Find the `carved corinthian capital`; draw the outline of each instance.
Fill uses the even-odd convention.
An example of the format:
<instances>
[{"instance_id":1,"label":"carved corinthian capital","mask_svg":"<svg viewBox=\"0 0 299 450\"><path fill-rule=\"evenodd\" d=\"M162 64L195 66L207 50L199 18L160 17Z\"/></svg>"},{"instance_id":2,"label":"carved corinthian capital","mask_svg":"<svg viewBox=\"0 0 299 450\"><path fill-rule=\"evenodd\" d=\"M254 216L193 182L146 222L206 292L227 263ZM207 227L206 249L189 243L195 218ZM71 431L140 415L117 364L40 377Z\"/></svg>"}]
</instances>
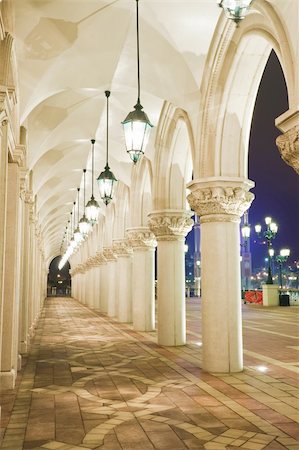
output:
<instances>
[{"instance_id":1,"label":"carved corinthian capital","mask_svg":"<svg viewBox=\"0 0 299 450\"><path fill-rule=\"evenodd\" d=\"M187 198L191 207L201 219L201 223L211 221L239 221L239 219L250 206L254 198L254 194L248 191L255 185L249 180L245 181L236 179L212 179L192 182L187 186L191 191Z\"/></svg>"},{"instance_id":2,"label":"carved corinthian capital","mask_svg":"<svg viewBox=\"0 0 299 450\"><path fill-rule=\"evenodd\" d=\"M126 236L128 240L129 245L134 249L132 250L140 250L148 248L152 248L156 247L157 243L156 242L155 236L148 227L140 227L138 228L133 228L127 229L126 234Z\"/></svg>"},{"instance_id":3,"label":"carved corinthian capital","mask_svg":"<svg viewBox=\"0 0 299 450\"><path fill-rule=\"evenodd\" d=\"M184 239L187 234L192 228L194 222L191 218L192 212L183 210L162 210L160 211L154 211L147 216L149 217L148 224L150 229L156 237L157 241L162 240L175 240Z\"/></svg>"},{"instance_id":4,"label":"carved corinthian capital","mask_svg":"<svg viewBox=\"0 0 299 450\"><path fill-rule=\"evenodd\" d=\"M113 251L117 256L118 257L128 257L132 254L132 250L129 245L128 241L125 239L119 239L113 241Z\"/></svg>"},{"instance_id":5,"label":"carved corinthian capital","mask_svg":"<svg viewBox=\"0 0 299 450\"><path fill-rule=\"evenodd\" d=\"M97 252L95 258L94 257L95 265L98 266L103 265L107 263L107 261L105 257L103 252Z\"/></svg>"},{"instance_id":6,"label":"carved corinthian capital","mask_svg":"<svg viewBox=\"0 0 299 450\"><path fill-rule=\"evenodd\" d=\"M281 154L282 159L289 165L299 174L299 125L296 125L288 131L282 135L278 136L276 140L276 144Z\"/></svg>"},{"instance_id":7,"label":"carved corinthian capital","mask_svg":"<svg viewBox=\"0 0 299 450\"><path fill-rule=\"evenodd\" d=\"M106 261L116 261L117 259L114 253L112 248L110 247L107 247L103 248L103 254L105 258Z\"/></svg>"}]
</instances>

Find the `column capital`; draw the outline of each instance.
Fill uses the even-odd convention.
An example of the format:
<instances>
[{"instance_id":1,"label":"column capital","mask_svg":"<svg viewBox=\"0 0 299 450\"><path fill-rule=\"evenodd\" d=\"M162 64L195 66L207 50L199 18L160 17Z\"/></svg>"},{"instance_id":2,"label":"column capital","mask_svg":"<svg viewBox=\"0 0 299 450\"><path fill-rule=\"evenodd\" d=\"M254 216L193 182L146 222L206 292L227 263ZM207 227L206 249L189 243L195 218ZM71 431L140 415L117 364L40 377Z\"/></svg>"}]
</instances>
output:
<instances>
[{"instance_id":1,"label":"column capital","mask_svg":"<svg viewBox=\"0 0 299 450\"><path fill-rule=\"evenodd\" d=\"M231 222L239 222L240 218L250 206L254 198L254 194L248 191L255 185L252 181L239 178L215 178L213 177L205 179L192 181L187 187L191 192L187 198L191 207L200 218L200 223L217 221L222 222L228 221Z\"/></svg>"},{"instance_id":2,"label":"column capital","mask_svg":"<svg viewBox=\"0 0 299 450\"><path fill-rule=\"evenodd\" d=\"M194 222L191 218L193 212L185 210L157 210L159 211L154 211L148 215L149 220L148 221L149 227L156 237L157 241L162 240L183 240L187 234L192 228Z\"/></svg>"},{"instance_id":3,"label":"column capital","mask_svg":"<svg viewBox=\"0 0 299 450\"><path fill-rule=\"evenodd\" d=\"M103 265L107 263L107 259L105 257L103 252L97 252L94 258L95 264L97 266Z\"/></svg>"},{"instance_id":4,"label":"column capital","mask_svg":"<svg viewBox=\"0 0 299 450\"><path fill-rule=\"evenodd\" d=\"M104 247L103 250L103 255L107 262L108 261L116 261L117 259L117 258L114 253L113 248L109 247Z\"/></svg>"},{"instance_id":5,"label":"column capital","mask_svg":"<svg viewBox=\"0 0 299 450\"><path fill-rule=\"evenodd\" d=\"M19 144L17 145L16 145L12 153L13 159L13 163L17 163L20 167L25 162L26 154L26 146L24 145Z\"/></svg>"},{"instance_id":6,"label":"column capital","mask_svg":"<svg viewBox=\"0 0 299 450\"><path fill-rule=\"evenodd\" d=\"M127 239L115 239L117 240L113 240L113 251L116 255L118 257L128 257L132 254L132 250L131 247L130 247Z\"/></svg>"},{"instance_id":7,"label":"column capital","mask_svg":"<svg viewBox=\"0 0 299 450\"><path fill-rule=\"evenodd\" d=\"M126 236L128 240L129 245L134 249L132 250L141 250L149 248L155 248L157 244L154 233L147 227L138 227L134 228L130 228L126 230Z\"/></svg>"},{"instance_id":8,"label":"column capital","mask_svg":"<svg viewBox=\"0 0 299 450\"><path fill-rule=\"evenodd\" d=\"M283 134L277 137L276 144L283 160L290 166L299 174L299 125L295 125L290 129Z\"/></svg>"}]
</instances>

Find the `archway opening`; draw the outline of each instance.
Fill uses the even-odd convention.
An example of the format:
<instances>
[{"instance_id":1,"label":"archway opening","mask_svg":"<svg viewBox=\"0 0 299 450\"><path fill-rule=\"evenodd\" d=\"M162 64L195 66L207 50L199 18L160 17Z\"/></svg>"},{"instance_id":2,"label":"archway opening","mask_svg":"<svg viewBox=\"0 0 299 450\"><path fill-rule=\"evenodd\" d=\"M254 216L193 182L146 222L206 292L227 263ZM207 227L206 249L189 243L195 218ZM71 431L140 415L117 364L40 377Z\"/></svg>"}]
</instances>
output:
<instances>
[{"instance_id":1,"label":"archway opening","mask_svg":"<svg viewBox=\"0 0 299 450\"><path fill-rule=\"evenodd\" d=\"M255 186L253 190L255 197L249 212L249 219L252 226L252 234L251 245L253 277L258 273L264 273L263 268L268 265L264 258L268 258L266 246L261 244L254 231L254 225L260 223L264 226L264 218L269 215L278 225L278 233L272 245L277 255L280 249L286 247L291 248L291 255L289 263L299 258L299 246L296 237L299 218L299 211L295 206L298 201L298 191L299 187L298 178L294 170L283 161L275 143L276 137L282 133L275 127L275 119L288 109L288 95L284 75L278 59L274 51L272 51L265 68L259 88L254 110L251 128L248 164L249 178L255 181ZM273 260L273 270L276 277L274 259Z\"/></svg>"},{"instance_id":2,"label":"archway opening","mask_svg":"<svg viewBox=\"0 0 299 450\"><path fill-rule=\"evenodd\" d=\"M62 256L57 256L50 262L47 280L47 297L52 297L71 296L71 284L70 265L68 261L66 263L63 268L59 271L58 265Z\"/></svg>"}]
</instances>

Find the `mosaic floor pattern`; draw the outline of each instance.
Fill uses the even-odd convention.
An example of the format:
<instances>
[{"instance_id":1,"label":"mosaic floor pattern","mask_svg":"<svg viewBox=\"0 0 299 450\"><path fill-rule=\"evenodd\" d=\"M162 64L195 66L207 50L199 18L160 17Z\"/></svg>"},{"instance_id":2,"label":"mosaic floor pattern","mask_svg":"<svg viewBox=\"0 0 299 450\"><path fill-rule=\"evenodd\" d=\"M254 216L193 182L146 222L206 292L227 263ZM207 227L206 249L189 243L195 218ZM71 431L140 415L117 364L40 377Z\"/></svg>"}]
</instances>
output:
<instances>
[{"instance_id":1,"label":"mosaic floor pattern","mask_svg":"<svg viewBox=\"0 0 299 450\"><path fill-rule=\"evenodd\" d=\"M1 448L8 450L32 449L37 450L105 450L194 449L201 450L242 449L265 450L299 449L299 396L298 383L299 361L298 307L265 309L243 304L244 353L246 369L240 374L207 374L201 370L200 303L198 299L187 299L188 345L176 349L157 346L155 333L134 332L131 325L120 324L92 311L70 298L52 298L47 300L37 328L31 351L18 378L18 385L15 390L2 393L2 437Z\"/></svg>"}]
</instances>

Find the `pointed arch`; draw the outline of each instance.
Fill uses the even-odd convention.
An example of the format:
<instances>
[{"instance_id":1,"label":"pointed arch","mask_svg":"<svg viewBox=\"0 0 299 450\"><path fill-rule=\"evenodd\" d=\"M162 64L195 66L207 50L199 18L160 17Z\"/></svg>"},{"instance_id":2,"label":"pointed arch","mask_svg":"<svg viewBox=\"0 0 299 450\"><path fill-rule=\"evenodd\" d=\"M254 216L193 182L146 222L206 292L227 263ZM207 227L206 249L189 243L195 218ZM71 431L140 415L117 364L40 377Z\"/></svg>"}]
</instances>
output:
<instances>
[{"instance_id":1,"label":"pointed arch","mask_svg":"<svg viewBox=\"0 0 299 450\"><path fill-rule=\"evenodd\" d=\"M115 197L117 199L115 203L115 212L113 228L113 239L123 239L125 235L125 232L129 225L129 219L130 197L130 192L129 187L125 184L119 181L117 185L117 191Z\"/></svg>"},{"instance_id":2,"label":"pointed arch","mask_svg":"<svg viewBox=\"0 0 299 450\"><path fill-rule=\"evenodd\" d=\"M201 87L200 121L199 126L199 140L200 152L196 153L195 166L195 178L215 176L235 176L247 178L248 144L252 115L258 89L263 72L272 48L276 52L285 76L289 97L290 107L295 101L295 76L292 61L292 51L283 24L272 6L260 0L255 0L250 13L240 28L235 28L234 24L221 14L206 62L205 73Z\"/></svg>"},{"instance_id":3,"label":"pointed arch","mask_svg":"<svg viewBox=\"0 0 299 450\"><path fill-rule=\"evenodd\" d=\"M144 156L139 163L133 167L132 174L132 180L130 192L130 206L131 204L130 213L130 226L135 227L146 226L148 213L152 211L153 208L152 203L152 186L153 176L151 162Z\"/></svg>"},{"instance_id":4,"label":"pointed arch","mask_svg":"<svg viewBox=\"0 0 299 450\"><path fill-rule=\"evenodd\" d=\"M187 113L182 109L176 107L169 102L165 102L160 115L159 124L156 136L155 151L155 162L153 192L154 202L154 209L186 209L186 183L190 181L192 177L192 172L195 149L194 141L191 123Z\"/></svg>"}]
</instances>

